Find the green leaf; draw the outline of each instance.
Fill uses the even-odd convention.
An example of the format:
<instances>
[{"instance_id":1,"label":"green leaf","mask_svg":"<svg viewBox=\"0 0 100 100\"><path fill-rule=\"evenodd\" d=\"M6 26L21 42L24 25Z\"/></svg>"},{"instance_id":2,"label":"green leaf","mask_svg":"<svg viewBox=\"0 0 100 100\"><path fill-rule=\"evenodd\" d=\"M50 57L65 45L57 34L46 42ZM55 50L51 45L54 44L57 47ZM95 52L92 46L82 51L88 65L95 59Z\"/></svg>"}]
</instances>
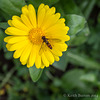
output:
<instances>
[{"instance_id":1,"label":"green leaf","mask_svg":"<svg viewBox=\"0 0 100 100\"><path fill-rule=\"evenodd\" d=\"M81 53L76 53L69 51L71 52L67 51L67 55L69 60L69 62L73 63L73 64L82 66L86 68L95 69L100 69L100 64L94 60L84 54L84 55Z\"/></svg>"},{"instance_id":2,"label":"green leaf","mask_svg":"<svg viewBox=\"0 0 100 100\"><path fill-rule=\"evenodd\" d=\"M0 22L0 28L5 29L10 26L8 24L7 22L6 22Z\"/></svg>"},{"instance_id":3,"label":"green leaf","mask_svg":"<svg viewBox=\"0 0 100 100\"><path fill-rule=\"evenodd\" d=\"M83 30L82 30L78 33L76 35L72 35L71 38L70 42L69 40L69 45L74 46L72 45L77 45L75 46L83 44L85 41L86 43L86 41L88 38L90 32L88 26L86 25Z\"/></svg>"},{"instance_id":4,"label":"green leaf","mask_svg":"<svg viewBox=\"0 0 100 100\"><path fill-rule=\"evenodd\" d=\"M9 60L10 59L14 58L13 57L13 52L11 52L7 51L6 53L5 51L4 57Z\"/></svg>"},{"instance_id":5,"label":"green leaf","mask_svg":"<svg viewBox=\"0 0 100 100\"><path fill-rule=\"evenodd\" d=\"M36 8L42 3L46 4L50 6L58 2L60 0L28 0L28 3L32 3Z\"/></svg>"},{"instance_id":6,"label":"green leaf","mask_svg":"<svg viewBox=\"0 0 100 100\"><path fill-rule=\"evenodd\" d=\"M2 30L0 28L0 50L1 50L3 46L3 41L4 43L3 38L4 40L4 34Z\"/></svg>"},{"instance_id":7,"label":"green leaf","mask_svg":"<svg viewBox=\"0 0 100 100\"><path fill-rule=\"evenodd\" d=\"M79 69L74 69L72 70L67 72L63 75L61 79L63 82L63 87L66 88L71 89L77 87L84 87L84 83L80 80L80 78L84 73L84 71Z\"/></svg>"},{"instance_id":8,"label":"green leaf","mask_svg":"<svg viewBox=\"0 0 100 100\"><path fill-rule=\"evenodd\" d=\"M93 8L94 7L97 0L83 0L85 1L80 1L80 7L82 10L86 19L88 19Z\"/></svg>"},{"instance_id":9,"label":"green leaf","mask_svg":"<svg viewBox=\"0 0 100 100\"><path fill-rule=\"evenodd\" d=\"M65 71L66 67L67 67L68 61L66 54L67 53L63 53L63 55L60 59L60 61L56 62L54 62L53 66L58 69L64 71Z\"/></svg>"},{"instance_id":10,"label":"green leaf","mask_svg":"<svg viewBox=\"0 0 100 100\"><path fill-rule=\"evenodd\" d=\"M26 4L25 1L26 0L10 0L13 5L18 8L20 8Z\"/></svg>"},{"instance_id":11,"label":"green leaf","mask_svg":"<svg viewBox=\"0 0 100 100\"><path fill-rule=\"evenodd\" d=\"M86 21L84 17L78 15L72 14L67 15L65 17L66 21L66 25L69 26L70 29L69 32L70 35L74 35L79 32L84 28Z\"/></svg>"},{"instance_id":12,"label":"green leaf","mask_svg":"<svg viewBox=\"0 0 100 100\"><path fill-rule=\"evenodd\" d=\"M90 86L87 86L84 81L81 80L80 77L85 74L85 71L80 69L72 69L74 70L70 70L63 75L61 79L62 81L62 86L65 90L66 88L68 92L68 90L71 91L72 89L76 90L74 89L78 89L84 93L87 93L91 91L91 90Z\"/></svg>"},{"instance_id":13,"label":"green leaf","mask_svg":"<svg viewBox=\"0 0 100 100\"><path fill-rule=\"evenodd\" d=\"M73 14L82 15L80 16L84 15L82 14L80 9L78 7L73 0L60 0L60 3L66 15L67 14Z\"/></svg>"},{"instance_id":14,"label":"green leaf","mask_svg":"<svg viewBox=\"0 0 100 100\"><path fill-rule=\"evenodd\" d=\"M42 73L43 69L37 69L35 66L34 64L34 66L29 68L29 72L31 77L33 81L34 82L38 81L38 80L40 77Z\"/></svg>"},{"instance_id":15,"label":"green leaf","mask_svg":"<svg viewBox=\"0 0 100 100\"><path fill-rule=\"evenodd\" d=\"M96 75L93 73L87 73L89 74L85 74L80 77L80 79L84 81L90 82L94 83L92 82L96 82Z\"/></svg>"},{"instance_id":16,"label":"green leaf","mask_svg":"<svg viewBox=\"0 0 100 100\"><path fill-rule=\"evenodd\" d=\"M25 6L25 1L23 0L0 0L0 9L7 14L11 16L14 15L20 15L21 13L21 8L24 4Z\"/></svg>"},{"instance_id":17,"label":"green leaf","mask_svg":"<svg viewBox=\"0 0 100 100\"><path fill-rule=\"evenodd\" d=\"M57 10L57 13L58 11L61 15L61 17L64 17L65 16L65 12L64 12L63 8L60 3L56 3L58 4L55 4L55 6Z\"/></svg>"}]
</instances>

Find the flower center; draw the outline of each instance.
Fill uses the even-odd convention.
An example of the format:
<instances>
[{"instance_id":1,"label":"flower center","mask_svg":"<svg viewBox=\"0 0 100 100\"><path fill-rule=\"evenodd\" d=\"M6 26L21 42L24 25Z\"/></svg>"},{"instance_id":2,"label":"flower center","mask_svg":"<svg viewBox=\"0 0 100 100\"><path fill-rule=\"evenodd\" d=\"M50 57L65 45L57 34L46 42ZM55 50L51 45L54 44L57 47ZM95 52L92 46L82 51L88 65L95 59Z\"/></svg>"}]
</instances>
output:
<instances>
[{"instance_id":1,"label":"flower center","mask_svg":"<svg viewBox=\"0 0 100 100\"><path fill-rule=\"evenodd\" d=\"M44 34L44 32L39 28L32 28L34 29L30 30L29 34L29 38L32 43L35 44L39 44L43 42L42 37Z\"/></svg>"}]
</instances>

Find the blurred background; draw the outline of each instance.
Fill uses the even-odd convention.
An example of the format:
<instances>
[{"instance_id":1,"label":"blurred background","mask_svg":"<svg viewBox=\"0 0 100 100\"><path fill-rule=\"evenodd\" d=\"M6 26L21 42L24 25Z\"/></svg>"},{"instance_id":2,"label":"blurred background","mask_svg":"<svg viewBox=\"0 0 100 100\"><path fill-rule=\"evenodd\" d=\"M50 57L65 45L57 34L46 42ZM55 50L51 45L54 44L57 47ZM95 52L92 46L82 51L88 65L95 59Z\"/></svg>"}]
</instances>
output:
<instances>
[{"instance_id":1,"label":"blurred background","mask_svg":"<svg viewBox=\"0 0 100 100\"><path fill-rule=\"evenodd\" d=\"M0 0L0 100L100 100L100 0ZM16 15L20 16L21 12L21 7L25 5L30 3L33 4L36 10L40 3L48 4L51 8L52 6L56 7L57 11L55 12L60 12L62 16L60 16L66 18L66 23L70 28L69 33L67 33L71 36L71 40L67 43L69 46L68 51L64 52L62 57L61 57L59 62L56 62L48 68L45 68L39 80L35 83L31 80L29 73L29 71L27 67L20 64L19 59L13 59L13 52L10 52L6 50L5 44L3 40L6 35L3 31L8 27L7 20L11 19L12 15Z\"/></svg>"}]
</instances>

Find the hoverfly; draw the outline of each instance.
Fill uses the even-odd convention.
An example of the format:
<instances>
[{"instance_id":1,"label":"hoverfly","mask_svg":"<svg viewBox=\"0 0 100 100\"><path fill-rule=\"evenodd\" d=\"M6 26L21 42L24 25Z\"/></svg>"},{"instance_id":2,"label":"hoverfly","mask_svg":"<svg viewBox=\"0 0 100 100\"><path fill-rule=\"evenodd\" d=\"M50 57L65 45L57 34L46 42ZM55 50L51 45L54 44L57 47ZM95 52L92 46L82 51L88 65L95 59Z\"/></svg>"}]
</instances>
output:
<instances>
[{"instance_id":1,"label":"hoverfly","mask_svg":"<svg viewBox=\"0 0 100 100\"><path fill-rule=\"evenodd\" d=\"M45 42L47 46L51 49L52 49L52 47L48 40L45 36L42 36L43 42Z\"/></svg>"}]
</instances>

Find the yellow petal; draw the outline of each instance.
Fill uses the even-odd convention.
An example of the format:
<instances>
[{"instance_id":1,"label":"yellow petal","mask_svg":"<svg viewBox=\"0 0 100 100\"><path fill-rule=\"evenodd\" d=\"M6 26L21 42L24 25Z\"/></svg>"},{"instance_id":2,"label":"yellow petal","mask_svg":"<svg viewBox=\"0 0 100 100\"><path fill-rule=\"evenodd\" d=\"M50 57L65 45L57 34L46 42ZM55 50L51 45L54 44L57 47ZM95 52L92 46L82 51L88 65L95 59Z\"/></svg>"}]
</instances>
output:
<instances>
[{"instance_id":1,"label":"yellow petal","mask_svg":"<svg viewBox=\"0 0 100 100\"><path fill-rule=\"evenodd\" d=\"M42 27L43 30L45 30L49 27L53 25L57 22L60 17L60 13L56 13L55 15L52 15L48 17L47 21L43 21L45 22L43 26Z\"/></svg>"},{"instance_id":2,"label":"yellow petal","mask_svg":"<svg viewBox=\"0 0 100 100\"><path fill-rule=\"evenodd\" d=\"M50 9L48 5L45 5L44 7L46 11L46 12Z\"/></svg>"},{"instance_id":3,"label":"yellow petal","mask_svg":"<svg viewBox=\"0 0 100 100\"><path fill-rule=\"evenodd\" d=\"M27 60L24 61L20 63L23 65L24 65L28 62L27 61Z\"/></svg>"},{"instance_id":4,"label":"yellow petal","mask_svg":"<svg viewBox=\"0 0 100 100\"><path fill-rule=\"evenodd\" d=\"M36 28L37 24L36 19L36 13L35 9L32 4L29 4L28 8L29 12L29 18L33 26Z\"/></svg>"},{"instance_id":5,"label":"yellow petal","mask_svg":"<svg viewBox=\"0 0 100 100\"><path fill-rule=\"evenodd\" d=\"M11 26L13 26L12 21L13 20L8 20L8 24Z\"/></svg>"},{"instance_id":6,"label":"yellow petal","mask_svg":"<svg viewBox=\"0 0 100 100\"><path fill-rule=\"evenodd\" d=\"M39 12L38 10L37 19L38 27L40 27L42 23L45 16L45 8L42 8Z\"/></svg>"},{"instance_id":7,"label":"yellow petal","mask_svg":"<svg viewBox=\"0 0 100 100\"><path fill-rule=\"evenodd\" d=\"M21 18L19 16L15 16L15 14L12 18L12 20L16 19L20 21L21 21Z\"/></svg>"},{"instance_id":8,"label":"yellow petal","mask_svg":"<svg viewBox=\"0 0 100 100\"><path fill-rule=\"evenodd\" d=\"M66 51L68 47L69 46L65 43L54 43L55 48L61 51Z\"/></svg>"},{"instance_id":9,"label":"yellow petal","mask_svg":"<svg viewBox=\"0 0 100 100\"><path fill-rule=\"evenodd\" d=\"M35 59L35 64L36 68L40 68L41 66L41 55L40 57L39 53L37 53L36 60Z\"/></svg>"},{"instance_id":10,"label":"yellow petal","mask_svg":"<svg viewBox=\"0 0 100 100\"><path fill-rule=\"evenodd\" d=\"M53 32L54 34L54 31L58 31L59 33L59 30L64 29L65 29L65 24L64 23L62 24L56 24L52 26L45 30L46 34L48 32ZM66 33L66 32L65 31L65 33Z\"/></svg>"},{"instance_id":11,"label":"yellow petal","mask_svg":"<svg viewBox=\"0 0 100 100\"><path fill-rule=\"evenodd\" d=\"M21 55L20 60L21 62L26 61L27 61L31 51L32 47L32 44L33 43L29 42L24 50Z\"/></svg>"},{"instance_id":12,"label":"yellow petal","mask_svg":"<svg viewBox=\"0 0 100 100\"><path fill-rule=\"evenodd\" d=\"M4 42L9 42L7 41L13 37L14 36L8 36L4 38Z\"/></svg>"},{"instance_id":13,"label":"yellow petal","mask_svg":"<svg viewBox=\"0 0 100 100\"><path fill-rule=\"evenodd\" d=\"M26 47L25 45L25 47L17 49L14 53L13 56L15 59L20 57L22 53Z\"/></svg>"},{"instance_id":14,"label":"yellow petal","mask_svg":"<svg viewBox=\"0 0 100 100\"><path fill-rule=\"evenodd\" d=\"M47 67L49 66L49 62L44 54L44 53L43 51L42 56L41 54L43 64Z\"/></svg>"},{"instance_id":15,"label":"yellow petal","mask_svg":"<svg viewBox=\"0 0 100 100\"><path fill-rule=\"evenodd\" d=\"M29 28L19 20L17 19L13 19L12 22L13 25L17 28L24 31L29 32Z\"/></svg>"},{"instance_id":16,"label":"yellow petal","mask_svg":"<svg viewBox=\"0 0 100 100\"><path fill-rule=\"evenodd\" d=\"M34 28L33 27L29 19L26 15L22 14L21 17L22 20L25 25L30 29Z\"/></svg>"},{"instance_id":17,"label":"yellow petal","mask_svg":"<svg viewBox=\"0 0 100 100\"><path fill-rule=\"evenodd\" d=\"M19 49L25 46L30 42L29 39L26 39L26 40L16 43L12 45L11 46L9 49L11 51L15 51L13 50Z\"/></svg>"},{"instance_id":18,"label":"yellow petal","mask_svg":"<svg viewBox=\"0 0 100 100\"><path fill-rule=\"evenodd\" d=\"M43 2L41 5L40 3L40 6L38 8L38 14L39 12L44 6Z\"/></svg>"},{"instance_id":19,"label":"yellow petal","mask_svg":"<svg viewBox=\"0 0 100 100\"><path fill-rule=\"evenodd\" d=\"M50 8L46 11L45 16L45 20L44 18L43 22L41 26L43 26L44 26L46 22L47 22L49 17L51 17L51 14L52 16L55 12L55 7L51 7L53 8ZM45 6L44 7L45 9ZM41 28L42 28L43 27L41 27Z\"/></svg>"},{"instance_id":20,"label":"yellow petal","mask_svg":"<svg viewBox=\"0 0 100 100\"><path fill-rule=\"evenodd\" d=\"M5 31L6 34L11 35L28 35L28 32L23 31L14 27L8 27Z\"/></svg>"},{"instance_id":21,"label":"yellow petal","mask_svg":"<svg viewBox=\"0 0 100 100\"><path fill-rule=\"evenodd\" d=\"M10 44L16 43L24 40L28 39L28 36L12 36L7 42Z\"/></svg>"},{"instance_id":22,"label":"yellow petal","mask_svg":"<svg viewBox=\"0 0 100 100\"><path fill-rule=\"evenodd\" d=\"M62 52L57 49L58 48L52 47L54 49L50 50L54 55L58 56L62 56Z\"/></svg>"},{"instance_id":23,"label":"yellow petal","mask_svg":"<svg viewBox=\"0 0 100 100\"><path fill-rule=\"evenodd\" d=\"M36 57L37 54L40 48L40 46L38 45L33 45L31 52L29 57L28 64L30 67L34 65Z\"/></svg>"},{"instance_id":24,"label":"yellow petal","mask_svg":"<svg viewBox=\"0 0 100 100\"><path fill-rule=\"evenodd\" d=\"M65 23L65 18L60 18L57 22L57 23L61 24Z\"/></svg>"},{"instance_id":25,"label":"yellow petal","mask_svg":"<svg viewBox=\"0 0 100 100\"><path fill-rule=\"evenodd\" d=\"M6 44L6 47L9 52L10 50L10 46L11 48L12 44Z\"/></svg>"},{"instance_id":26,"label":"yellow petal","mask_svg":"<svg viewBox=\"0 0 100 100\"><path fill-rule=\"evenodd\" d=\"M45 36L49 39L58 39L66 41L69 41L70 40L70 36L66 35L61 35L57 34L59 35L53 34L49 35L47 37L47 35Z\"/></svg>"},{"instance_id":27,"label":"yellow petal","mask_svg":"<svg viewBox=\"0 0 100 100\"><path fill-rule=\"evenodd\" d=\"M55 7L53 7L50 9L51 15L55 13L56 11Z\"/></svg>"},{"instance_id":28,"label":"yellow petal","mask_svg":"<svg viewBox=\"0 0 100 100\"><path fill-rule=\"evenodd\" d=\"M49 28L46 30L45 31L46 35L45 33L46 36L55 35L55 36L58 35L66 35L68 32L68 28L67 30L65 26L62 26L58 24L59 25L55 25L53 28L53 26Z\"/></svg>"},{"instance_id":29,"label":"yellow petal","mask_svg":"<svg viewBox=\"0 0 100 100\"><path fill-rule=\"evenodd\" d=\"M27 5L23 6L25 7L22 7L22 13L26 15L28 14L28 12Z\"/></svg>"},{"instance_id":30,"label":"yellow petal","mask_svg":"<svg viewBox=\"0 0 100 100\"><path fill-rule=\"evenodd\" d=\"M45 55L47 59L50 63L51 65L54 61L54 57L50 50L49 50L47 46L45 46L44 55Z\"/></svg>"},{"instance_id":31,"label":"yellow petal","mask_svg":"<svg viewBox=\"0 0 100 100\"><path fill-rule=\"evenodd\" d=\"M60 59L58 56L54 55L54 57L55 61L59 61Z\"/></svg>"},{"instance_id":32,"label":"yellow petal","mask_svg":"<svg viewBox=\"0 0 100 100\"><path fill-rule=\"evenodd\" d=\"M41 62L41 67L39 68L44 69L45 65L44 66L43 62Z\"/></svg>"}]
</instances>

